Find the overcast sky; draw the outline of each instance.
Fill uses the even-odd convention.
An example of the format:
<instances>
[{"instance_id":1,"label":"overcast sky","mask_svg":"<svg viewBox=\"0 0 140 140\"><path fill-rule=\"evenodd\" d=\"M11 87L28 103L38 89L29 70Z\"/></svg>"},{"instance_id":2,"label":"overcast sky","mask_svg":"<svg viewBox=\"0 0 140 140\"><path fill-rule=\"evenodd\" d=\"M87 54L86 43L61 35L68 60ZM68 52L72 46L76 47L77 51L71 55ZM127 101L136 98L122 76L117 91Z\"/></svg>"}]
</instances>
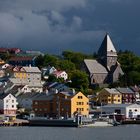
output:
<instances>
[{"instance_id":1,"label":"overcast sky","mask_svg":"<svg viewBox=\"0 0 140 140\"><path fill-rule=\"evenodd\" d=\"M82 52L90 54L97 51L107 31L108 32L117 50L129 50L133 51L140 56L140 0L0 0L0 46L18 47L24 50L39 50L47 53L56 54L61 54L65 50L69 50Z\"/></svg>"}]
</instances>

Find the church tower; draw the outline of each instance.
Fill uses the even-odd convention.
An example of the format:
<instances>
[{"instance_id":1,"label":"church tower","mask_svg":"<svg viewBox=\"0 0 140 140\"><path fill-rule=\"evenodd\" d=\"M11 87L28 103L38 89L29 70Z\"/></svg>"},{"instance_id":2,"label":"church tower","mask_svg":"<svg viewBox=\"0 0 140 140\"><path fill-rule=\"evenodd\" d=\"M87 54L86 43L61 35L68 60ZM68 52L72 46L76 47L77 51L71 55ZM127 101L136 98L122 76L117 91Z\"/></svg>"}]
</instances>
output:
<instances>
[{"instance_id":1,"label":"church tower","mask_svg":"<svg viewBox=\"0 0 140 140\"><path fill-rule=\"evenodd\" d=\"M112 67L116 65L117 61L117 52L111 40L109 35L107 33L98 51L98 61L108 69L108 71L110 71Z\"/></svg>"}]
</instances>

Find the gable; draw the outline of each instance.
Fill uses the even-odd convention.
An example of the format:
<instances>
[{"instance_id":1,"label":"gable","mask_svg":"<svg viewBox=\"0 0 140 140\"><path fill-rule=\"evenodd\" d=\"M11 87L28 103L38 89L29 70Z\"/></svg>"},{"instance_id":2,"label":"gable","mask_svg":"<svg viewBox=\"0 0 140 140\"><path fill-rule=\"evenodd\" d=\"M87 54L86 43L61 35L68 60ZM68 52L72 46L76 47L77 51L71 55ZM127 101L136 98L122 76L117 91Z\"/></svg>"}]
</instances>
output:
<instances>
[{"instance_id":1,"label":"gable","mask_svg":"<svg viewBox=\"0 0 140 140\"><path fill-rule=\"evenodd\" d=\"M88 103L89 99L82 92L79 92L72 97L71 100L76 100L76 99L80 99L81 98L83 100L87 101ZM81 97L82 97L82 98Z\"/></svg>"}]
</instances>

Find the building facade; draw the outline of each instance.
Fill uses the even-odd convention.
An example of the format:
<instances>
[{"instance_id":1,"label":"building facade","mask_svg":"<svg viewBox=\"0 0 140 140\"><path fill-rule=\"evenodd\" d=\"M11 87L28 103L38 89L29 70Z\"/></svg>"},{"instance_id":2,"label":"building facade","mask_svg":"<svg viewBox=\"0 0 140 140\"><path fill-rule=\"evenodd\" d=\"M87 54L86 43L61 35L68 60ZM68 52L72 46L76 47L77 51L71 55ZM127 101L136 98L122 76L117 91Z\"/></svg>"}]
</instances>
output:
<instances>
[{"instance_id":1,"label":"building facade","mask_svg":"<svg viewBox=\"0 0 140 140\"><path fill-rule=\"evenodd\" d=\"M30 56L15 56L10 58L8 63L11 65L16 66L31 66L29 65L34 66L35 66L35 61L36 57Z\"/></svg>"},{"instance_id":2,"label":"building facade","mask_svg":"<svg viewBox=\"0 0 140 140\"><path fill-rule=\"evenodd\" d=\"M102 111L106 113L107 114L115 114L113 113L117 114L121 114L126 116L125 117L128 119L131 119L138 118L138 117L140 114L140 105L136 104L110 104L102 107Z\"/></svg>"},{"instance_id":3,"label":"building facade","mask_svg":"<svg viewBox=\"0 0 140 140\"><path fill-rule=\"evenodd\" d=\"M28 67L15 67L13 70L13 75L16 81L20 83L18 84L29 84L31 83L36 85L36 83L41 83L41 72L38 67L34 67L28 66L30 67L26 66Z\"/></svg>"},{"instance_id":4,"label":"building facade","mask_svg":"<svg viewBox=\"0 0 140 140\"><path fill-rule=\"evenodd\" d=\"M116 88L122 95L122 103L135 103L136 99L136 95L134 91L133 91L129 88Z\"/></svg>"},{"instance_id":5,"label":"building facade","mask_svg":"<svg viewBox=\"0 0 140 140\"><path fill-rule=\"evenodd\" d=\"M17 103L18 105L16 98L11 94L2 94L4 95L0 95L0 113L6 115L10 116L10 115L14 116L12 115L16 115L17 107Z\"/></svg>"},{"instance_id":6,"label":"building facade","mask_svg":"<svg viewBox=\"0 0 140 140\"><path fill-rule=\"evenodd\" d=\"M110 88L105 88L99 92L98 97L98 101L103 104L121 104L122 102L122 95L119 91L114 88L108 89Z\"/></svg>"},{"instance_id":7,"label":"building facade","mask_svg":"<svg viewBox=\"0 0 140 140\"><path fill-rule=\"evenodd\" d=\"M78 114L80 114L84 116L88 116L89 114L89 100L83 93L79 92L77 94L73 95L73 94L71 95L70 93L62 92L63 93L59 93L52 95L46 96L48 95L44 95L40 97L37 97L37 99L34 99L33 104L33 109L37 117L38 116L46 116L60 118L58 117L63 117L67 118L69 117L73 117Z\"/></svg>"}]
</instances>

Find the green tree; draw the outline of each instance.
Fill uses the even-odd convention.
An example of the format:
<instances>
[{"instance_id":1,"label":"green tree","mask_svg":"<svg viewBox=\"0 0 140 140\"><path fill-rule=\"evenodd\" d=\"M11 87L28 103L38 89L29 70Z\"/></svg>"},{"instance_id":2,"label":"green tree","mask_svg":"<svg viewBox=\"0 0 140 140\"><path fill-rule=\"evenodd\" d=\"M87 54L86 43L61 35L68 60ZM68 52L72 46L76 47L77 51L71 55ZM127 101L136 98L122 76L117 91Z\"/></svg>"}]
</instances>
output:
<instances>
[{"instance_id":1,"label":"green tree","mask_svg":"<svg viewBox=\"0 0 140 140\"><path fill-rule=\"evenodd\" d=\"M82 91L86 91L87 90L89 85L88 76L86 73L78 70L76 70L72 72L70 76L71 81L72 81L70 85L74 88L76 88Z\"/></svg>"},{"instance_id":2,"label":"green tree","mask_svg":"<svg viewBox=\"0 0 140 140\"><path fill-rule=\"evenodd\" d=\"M80 69L84 59L94 57L90 55L86 55L78 52L66 51L64 51L62 54L63 58L66 60L70 61L75 64L76 68L76 69Z\"/></svg>"},{"instance_id":3,"label":"green tree","mask_svg":"<svg viewBox=\"0 0 140 140\"><path fill-rule=\"evenodd\" d=\"M43 68L44 63L43 65L44 61L44 56L40 55L36 58L35 64L37 64L35 65L41 68L42 66Z\"/></svg>"},{"instance_id":4,"label":"green tree","mask_svg":"<svg viewBox=\"0 0 140 140\"><path fill-rule=\"evenodd\" d=\"M137 56L133 53L129 51L125 51L125 52L120 51L118 55L119 55L119 59L118 59L124 72L124 75L120 78L119 83L121 85L128 85L126 86L132 85L139 84L140 80L140 57Z\"/></svg>"},{"instance_id":5,"label":"green tree","mask_svg":"<svg viewBox=\"0 0 140 140\"><path fill-rule=\"evenodd\" d=\"M68 60L62 60L59 62L59 66L61 70L66 70L64 71L70 72L76 69L75 66L75 64Z\"/></svg>"},{"instance_id":6,"label":"green tree","mask_svg":"<svg viewBox=\"0 0 140 140\"><path fill-rule=\"evenodd\" d=\"M57 82L57 78L53 75L51 75L53 74L49 75L49 77L47 81L50 82Z\"/></svg>"}]
</instances>

